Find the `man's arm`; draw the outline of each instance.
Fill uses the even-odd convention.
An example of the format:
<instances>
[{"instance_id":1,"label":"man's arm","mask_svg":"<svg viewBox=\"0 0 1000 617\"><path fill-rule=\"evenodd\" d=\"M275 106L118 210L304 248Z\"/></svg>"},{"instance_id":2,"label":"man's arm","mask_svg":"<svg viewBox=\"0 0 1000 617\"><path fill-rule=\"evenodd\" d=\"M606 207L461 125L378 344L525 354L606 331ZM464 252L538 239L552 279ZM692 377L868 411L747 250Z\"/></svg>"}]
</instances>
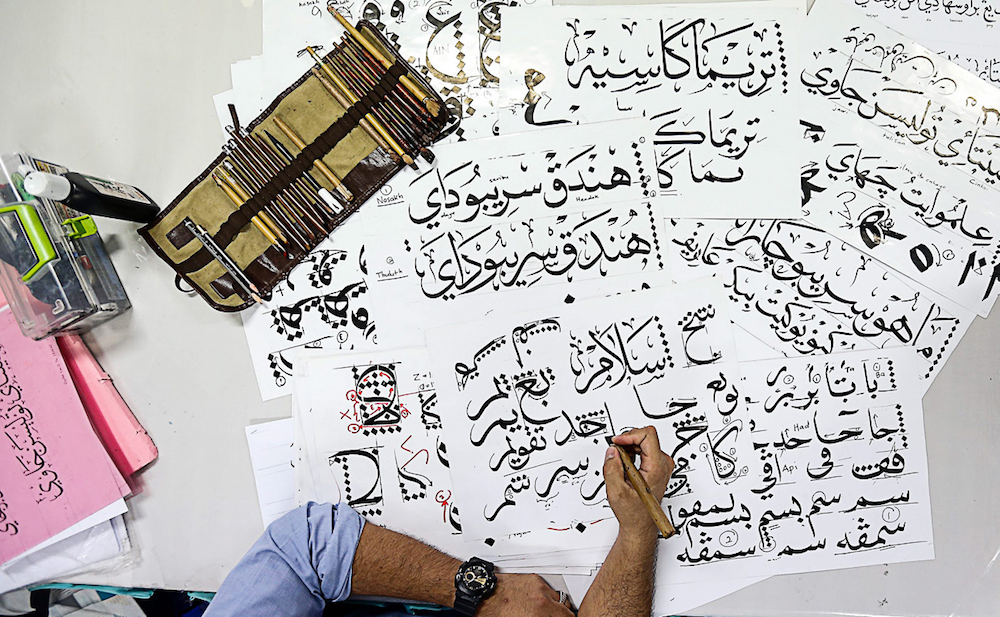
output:
<instances>
[{"instance_id":1,"label":"man's arm","mask_svg":"<svg viewBox=\"0 0 1000 617\"><path fill-rule=\"evenodd\" d=\"M284 515L270 526L226 578L206 612L206 617L321 617L327 600L338 601L347 598L351 591L351 565L365 522L359 515L346 505L338 505L310 503Z\"/></svg>"},{"instance_id":2,"label":"man's arm","mask_svg":"<svg viewBox=\"0 0 1000 617\"><path fill-rule=\"evenodd\" d=\"M453 606L455 595L454 578L462 562L409 537L368 523L346 504L335 505L310 503L287 514L273 523L227 577L206 613L206 617L321 617L327 601L342 601L352 594L379 596L430 602L449 607ZM571 616L571 611L558 603L559 595L539 576L499 573L496 591L481 603L476 617Z\"/></svg>"},{"instance_id":3,"label":"man's arm","mask_svg":"<svg viewBox=\"0 0 1000 617\"><path fill-rule=\"evenodd\" d=\"M360 595L383 596L429 602L452 608L455 598L454 578L462 562L412 538L374 525L365 525L353 562L353 593ZM559 594L537 575L506 574L497 573L498 583L495 592L481 603L476 613L477 617L521 616L572 617L572 612L565 606L559 604Z\"/></svg>"},{"instance_id":4,"label":"man's arm","mask_svg":"<svg viewBox=\"0 0 1000 617\"><path fill-rule=\"evenodd\" d=\"M619 522L619 534L604 563L580 606L579 616L626 617L648 617L651 613L656 551L657 529L636 491L626 480L622 461L616 448L608 448L604 467L604 475L609 502ZM617 445L639 450L641 463L639 469L654 496L659 500L664 496L668 479L673 470L674 463L660 448L656 431L652 426L627 432L612 439Z\"/></svg>"}]
</instances>

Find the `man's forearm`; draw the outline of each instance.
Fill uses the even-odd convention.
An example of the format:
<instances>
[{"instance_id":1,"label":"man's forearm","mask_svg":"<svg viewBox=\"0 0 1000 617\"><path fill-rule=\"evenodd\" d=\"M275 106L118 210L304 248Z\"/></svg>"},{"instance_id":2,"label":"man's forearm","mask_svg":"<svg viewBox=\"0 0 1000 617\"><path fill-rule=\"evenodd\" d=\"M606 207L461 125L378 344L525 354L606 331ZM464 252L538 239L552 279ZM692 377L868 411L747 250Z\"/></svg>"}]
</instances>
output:
<instances>
[{"instance_id":1,"label":"man's forearm","mask_svg":"<svg viewBox=\"0 0 1000 617\"><path fill-rule=\"evenodd\" d=\"M652 597L655 567L656 533L620 533L599 572L580 606L579 617L599 616L606 617L649 617L652 609Z\"/></svg>"},{"instance_id":2,"label":"man's forearm","mask_svg":"<svg viewBox=\"0 0 1000 617\"><path fill-rule=\"evenodd\" d=\"M412 538L368 523L363 529L353 561L352 593L358 595L381 596L429 602L448 607L453 607L455 596L454 578L462 562Z\"/></svg>"}]
</instances>

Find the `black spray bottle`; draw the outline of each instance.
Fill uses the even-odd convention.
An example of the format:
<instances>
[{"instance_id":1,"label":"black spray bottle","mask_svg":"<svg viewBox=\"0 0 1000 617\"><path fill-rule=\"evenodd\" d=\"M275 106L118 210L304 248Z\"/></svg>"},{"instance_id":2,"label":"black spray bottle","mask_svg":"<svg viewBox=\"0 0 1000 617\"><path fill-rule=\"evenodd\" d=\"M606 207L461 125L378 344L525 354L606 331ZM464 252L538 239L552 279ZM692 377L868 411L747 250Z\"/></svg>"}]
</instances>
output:
<instances>
[{"instance_id":1,"label":"black spray bottle","mask_svg":"<svg viewBox=\"0 0 1000 617\"><path fill-rule=\"evenodd\" d=\"M28 174L24 179L24 190L34 196L58 201L73 209L85 214L121 219L142 223L149 223L158 214L159 208L147 194L135 187L127 184L93 177L74 172L59 175L35 171Z\"/></svg>"}]
</instances>

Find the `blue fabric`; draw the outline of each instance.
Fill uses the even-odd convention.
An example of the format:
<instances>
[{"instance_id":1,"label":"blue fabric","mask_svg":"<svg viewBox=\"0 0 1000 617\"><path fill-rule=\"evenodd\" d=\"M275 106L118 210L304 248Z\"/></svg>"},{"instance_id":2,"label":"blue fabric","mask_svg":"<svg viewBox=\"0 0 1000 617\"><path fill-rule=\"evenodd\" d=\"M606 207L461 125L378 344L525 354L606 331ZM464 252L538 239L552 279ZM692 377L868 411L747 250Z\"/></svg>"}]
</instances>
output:
<instances>
[{"instance_id":1,"label":"blue fabric","mask_svg":"<svg viewBox=\"0 0 1000 617\"><path fill-rule=\"evenodd\" d=\"M350 596L353 559L365 520L347 505L317 504L311 502L274 521L227 577L206 612L204 617L321 617L328 601L337 602Z\"/></svg>"}]
</instances>

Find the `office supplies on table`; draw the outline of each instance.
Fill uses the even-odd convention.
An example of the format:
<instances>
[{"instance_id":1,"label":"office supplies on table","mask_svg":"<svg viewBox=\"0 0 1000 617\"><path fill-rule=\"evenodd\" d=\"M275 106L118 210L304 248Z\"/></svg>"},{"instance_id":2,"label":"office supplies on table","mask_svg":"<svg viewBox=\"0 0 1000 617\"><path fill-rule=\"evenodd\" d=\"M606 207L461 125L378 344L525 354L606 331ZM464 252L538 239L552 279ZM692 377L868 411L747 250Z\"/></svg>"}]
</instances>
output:
<instances>
[{"instance_id":1,"label":"office supplies on table","mask_svg":"<svg viewBox=\"0 0 1000 617\"><path fill-rule=\"evenodd\" d=\"M150 224L138 231L164 261L216 310L231 312L249 307L260 298L267 299L274 288L300 261L414 156L432 157L425 150L441 133L448 120L448 112L425 84L420 86L428 94L418 101L411 93L408 99L401 81L422 85L421 77L392 48L379 31L365 20L349 37L363 37L363 45L341 42L323 57L311 48L320 70L306 72L249 124L242 127L233 107L228 141L222 153ZM373 128L381 138L374 140L367 128ZM355 131L364 118L369 127ZM373 56L367 46L378 51Z\"/></svg>"},{"instance_id":2,"label":"office supplies on table","mask_svg":"<svg viewBox=\"0 0 1000 617\"><path fill-rule=\"evenodd\" d=\"M0 159L0 286L24 334L35 339L70 330L86 330L129 309L130 303L92 219L69 206L46 198L36 198L24 190L24 177L40 171L55 175L67 172L65 168L18 153L2 153Z\"/></svg>"},{"instance_id":3,"label":"office supplies on table","mask_svg":"<svg viewBox=\"0 0 1000 617\"><path fill-rule=\"evenodd\" d=\"M149 196L135 186L69 171L63 175L37 171L32 171L24 177L23 184L26 191L33 196L58 201L76 210L87 214L127 220L142 223L149 223L160 210Z\"/></svg>"}]
</instances>

